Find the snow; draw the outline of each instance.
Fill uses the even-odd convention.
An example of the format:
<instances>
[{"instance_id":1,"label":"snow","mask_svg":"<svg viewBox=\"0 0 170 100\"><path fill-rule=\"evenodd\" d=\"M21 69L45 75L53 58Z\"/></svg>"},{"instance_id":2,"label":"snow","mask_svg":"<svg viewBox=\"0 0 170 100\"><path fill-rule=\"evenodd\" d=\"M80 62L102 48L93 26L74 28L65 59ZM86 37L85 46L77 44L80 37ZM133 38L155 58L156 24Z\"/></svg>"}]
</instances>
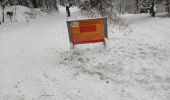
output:
<instances>
[{"instance_id":1,"label":"snow","mask_svg":"<svg viewBox=\"0 0 170 100\"><path fill-rule=\"evenodd\" d=\"M170 51L170 34L169 23L170 19L165 17L160 16L153 18L146 14L137 14L135 15L131 14L123 15L122 18L128 23L127 27L109 27L109 34L108 47L106 50L102 43L81 45L77 45L74 51L70 51L70 46L66 22L66 15L65 8L60 7L60 13L53 13L49 15L40 16L28 24L22 23L6 24L0 25L0 100L169 100L170 96ZM76 8L71 8L72 16L69 20L82 18L79 9L75 7Z\"/></svg>"},{"instance_id":2,"label":"snow","mask_svg":"<svg viewBox=\"0 0 170 100\"><path fill-rule=\"evenodd\" d=\"M18 6L19 5L15 6L10 6L12 7L6 6L4 13L5 15L5 24L10 23L11 23L11 21L9 15L7 15L7 12L13 12L12 21L14 23L21 24L26 23L24 24L29 24L30 21L35 21L32 19L35 19L37 15L38 18L39 17L43 15L45 15L45 13L41 12L40 9L37 9L29 8L22 6ZM2 9L0 9L0 13L2 13ZM2 19L2 16L0 16L0 19Z\"/></svg>"}]
</instances>

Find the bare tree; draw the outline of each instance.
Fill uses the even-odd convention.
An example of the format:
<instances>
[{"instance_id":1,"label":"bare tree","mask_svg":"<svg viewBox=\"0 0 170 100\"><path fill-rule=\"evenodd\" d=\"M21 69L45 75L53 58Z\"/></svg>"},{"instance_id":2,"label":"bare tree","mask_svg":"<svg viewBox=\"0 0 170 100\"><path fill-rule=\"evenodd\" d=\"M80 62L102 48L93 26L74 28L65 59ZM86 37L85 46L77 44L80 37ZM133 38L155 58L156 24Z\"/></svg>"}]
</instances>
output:
<instances>
[{"instance_id":1,"label":"bare tree","mask_svg":"<svg viewBox=\"0 0 170 100\"><path fill-rule=\"evenodd\" d=\"M167 6L167 10L168 14L167 14L169 18L170 14L170 5L169 0L166 0Z\"/></svg>"},{"instance_id":2,"label":"bare tree","mask_svg":"<svg viewBox=\"0 0 170 100\"><path fill-rule=\"evenodd\" d=\"M34 8L38 8L37 1L38 0L31 0Z\"/></svg>"},{"instance_id":3,"label":"bare tree","mask_svg":"<svg viewBox=\"0 0 170 100\"><path fill-rule=\"evenodd\" d=\"M4 24L5 20L4 16L5 14L4 15L5 6L6 2L7 4L7 0L0 0L1 5L2 9L2 21Z\"/></svg>"}]
</instances>

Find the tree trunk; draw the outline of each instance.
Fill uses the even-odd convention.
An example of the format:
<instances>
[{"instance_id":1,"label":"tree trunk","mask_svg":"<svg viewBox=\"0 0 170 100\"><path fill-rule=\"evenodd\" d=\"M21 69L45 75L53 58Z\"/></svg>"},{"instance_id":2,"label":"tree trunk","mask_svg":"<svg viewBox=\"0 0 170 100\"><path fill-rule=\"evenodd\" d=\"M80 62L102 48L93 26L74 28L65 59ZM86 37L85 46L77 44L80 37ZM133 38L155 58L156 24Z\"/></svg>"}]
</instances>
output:
<instances>
[{"instance_id":1,"label":"tree trunk","mask_svg":"<svg viewBox=\"0 0 170 100\"><path fill-rule=\"evenodd\" d=\"M128 11L127 4L127 0L125 2L125 13L129 12Z\"/></svg>"},{"instance_id":2,"label":"tree trunk","mask_svg":"<svg viewBox=\"0 0 170 100\"><path fill-rule=\"evenodd\" d=\"M139 5L138 6L139 0L136 0L136 11L138 14L139 10L138 8L140 7L138 7Z\"/></svg>"},{"instance_id":3,"label":"tree trunk","mask_svg":"<svg viewBox=\"0 0 170 100\"><path fill-rule=\"evenodd\" d=\"M37 6L40 7L42 7L42 0L38 0L37 2Z\"/></svg>"},{"instance_id":4,"label":"tree trunk","mask_svg":"<svg viewBox=\"0 0 170 100\"><path fill-rule=\"evenodd\" d=\"M55 0L51 0L53 1L53 5L56 10L57 12L58 10L57 1Z\"/></svg>"},{"instance_id":5,"label":"tree trunk","mask_svg":"<svg viewBox=\"0 0 170 100\"><path fill-rule=\"evenodd\" d=\"M33 3L34 8L38 8L37 4L37 0L32 0L32 5Z\"/></svg>"},{"instance_id":6,"label":"tree trunk","mask_svg":"<svg viewBox=\"0 0 170 100\"><path fill-rule=\"evenodd\" d=\"M2 23L4 23L4 13L5 5L2 5L2 12L3 18L2 19Z\"/></svg>"},{"instance_id":7,"label":"tree trunk","mask_svg":"<svg viewBox=\"0 0 170 100\"><path fill-rule=\"evenodd\" d=\"M18 0L18 4L21 5L22 5L22 0Z\"/></svg>"},{"instance_id":8,"label":"tree trunk","mask_svg":"<svg viewBox=\"0 0 170 100\"><path fill-rule=\"evenodd\" d=\"M47 0L45 2L45 4L47 9L49 9L48 2Z\"/></svg>"},{"instance_id":9,"label":"tree trunk","mask_svg":"<svg viewBox=\"0 0 170 100\"><path fill-rule=\"evenodd\" d=\"M170 15L170 11L169 7L170 9L169 4L169 0L165 0L167 1L167 10L168 14L167 14L169 18Z\"/></svg>"},{"instance_id":10,"label":"tree trunk","mask_svg":"<svg viewBox=\"0 0 170 100\"><path fill-rule=\"evenodd\" d=\"M155 17L155 13L156 13L154 8L155 6L155 0L153 0L152 3L152 7L150 8L150 12L153 17Z\"/></svg>"},{"instance_id":11,"label":"tree trunk","mask_svg":"<svg viewBox=\"0 0 170 100\"><path fill-rule=\"evenodd\" d=\"M77 0L78 7L80 7L81 3L80 0Z\"/></svg>"},{"instance_id":12,"label":"tree trunk","mask_svg":"<svg viewBox=\"0 0 170 100\"><path fill-rule=\"evenodd\" d=\"M119 5L120 9L119 7L120 10L120 13L122 13L122 5L120 1Z\"/></svg>"},{"instance_id":13,"label":"tree trunk","mask_svg":"<svg viewBox=\"0 0 170 100\"><path fill-rule=\"evenodd\" d=\"M12 5L13 7L13 4L11 0L8 0L8 1L11 7Z\"/></svg>"}]
</instances>

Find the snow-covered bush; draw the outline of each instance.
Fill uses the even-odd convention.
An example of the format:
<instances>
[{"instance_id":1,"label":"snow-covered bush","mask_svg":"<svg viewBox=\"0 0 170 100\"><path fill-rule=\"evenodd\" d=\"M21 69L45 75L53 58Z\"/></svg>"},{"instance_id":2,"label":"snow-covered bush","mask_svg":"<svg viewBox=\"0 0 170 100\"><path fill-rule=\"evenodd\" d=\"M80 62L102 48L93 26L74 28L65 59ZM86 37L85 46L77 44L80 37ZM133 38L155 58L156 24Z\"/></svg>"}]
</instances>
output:
<instances>
[{"instance_id":1,"label":"snow-covered bush","mask_svg":"<svg viewBox=\"0 0 170 100\"><path fill-rule=\"evenodd\" d=\"M96 15L104 16L102 17L107 16L108 18L117 17L118 17L119 13L118 12L116 4L117 6L117 2L114 0L89 0L91 1L87 1L83 2L81 6L79 7L83 10L81 11L88 11L92 13L86 13L89 14L93 14L93 16L95 11L96 13L94 14L99 13Z\"/></svg>"},{"instance_id":2,"label":"snow-covered bush","mask_svg":"<svg viewBox=\"0 0 170 100\"><path fill-rule=\"evenodd\" d=\"M107 17L109 20L110 24L114 24L114 26L116 22L117 24L121 22L118 21L121 21L120 16L119 7L118 9L119 1L117 0L88 0L90 1L86 1L82 3L80 7L82 11L81 11L83 15L91 18L100 17Z\"/></svg>"},{"instance_id":3,"label":"snow-covered bush","mask_svg":"<svg viewBox=\"0 0 170 100\"><path fill-rule=\"evenodd\" d=\"M5 10L5 23L11 23L9 15L7 15L7 12L12 12L14 13L12 17L12 23L13 23L28 24L31 20L35 19L37 16L41 16L42 15L46 13L44 13L39 9L30 8L22 6L17 5L19 6L17 6L7 6ZM1 17L3 16L0 16L0 19L2 19Z\"/></svg>"},{"instance_id":4,"label":"snow-covered bush","mask_svg":"<svg viewBox=\"0 0 170 100\"><path fill-rule=\"evenodd\" d=\"M81 11L83 16L85 16L89 18L103 17L107 17L109 22L109 29L113 34L117 33L122 36L127 36L131 30L129 27L129 24L124 20L120 17L121 15L119 6L120 2L119 0L91 0L83 2L81 6L80 7L82 11Z\"/></svg>"}]
</instances>

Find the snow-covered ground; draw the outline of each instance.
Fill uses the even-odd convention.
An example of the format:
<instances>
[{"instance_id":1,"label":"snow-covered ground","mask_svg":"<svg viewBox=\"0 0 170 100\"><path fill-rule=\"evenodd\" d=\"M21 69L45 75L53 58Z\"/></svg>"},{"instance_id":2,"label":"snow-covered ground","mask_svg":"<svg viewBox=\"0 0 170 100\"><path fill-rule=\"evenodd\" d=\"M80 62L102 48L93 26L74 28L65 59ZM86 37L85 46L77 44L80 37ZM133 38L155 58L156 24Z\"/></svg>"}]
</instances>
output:
<instances>
[{"instance_id":1,"label":"snow-covered ground","mask_svg":"<svg viewBox=\"0 0 170 100\"><path fill-rule=\"evenodd\" d=\"M146 14L136 15L124 15L123 17L129 24L126 30L121 31L117 29L109 28L109 34L108 47L106 50L102 44L77 45L74 51L70 51L70 46L68 37L65 12L65 8L60 7L60 12L49 15L45 15L28 24L18 25L9 24L0 26L0 100L169 100L170 98L170 39L170 29L169 18L163 18L161 15L155 18L153 18ZM76 19L81 17L79 10L76 8L72 8L72 18Z\"/></svg>"}]
</instances>

